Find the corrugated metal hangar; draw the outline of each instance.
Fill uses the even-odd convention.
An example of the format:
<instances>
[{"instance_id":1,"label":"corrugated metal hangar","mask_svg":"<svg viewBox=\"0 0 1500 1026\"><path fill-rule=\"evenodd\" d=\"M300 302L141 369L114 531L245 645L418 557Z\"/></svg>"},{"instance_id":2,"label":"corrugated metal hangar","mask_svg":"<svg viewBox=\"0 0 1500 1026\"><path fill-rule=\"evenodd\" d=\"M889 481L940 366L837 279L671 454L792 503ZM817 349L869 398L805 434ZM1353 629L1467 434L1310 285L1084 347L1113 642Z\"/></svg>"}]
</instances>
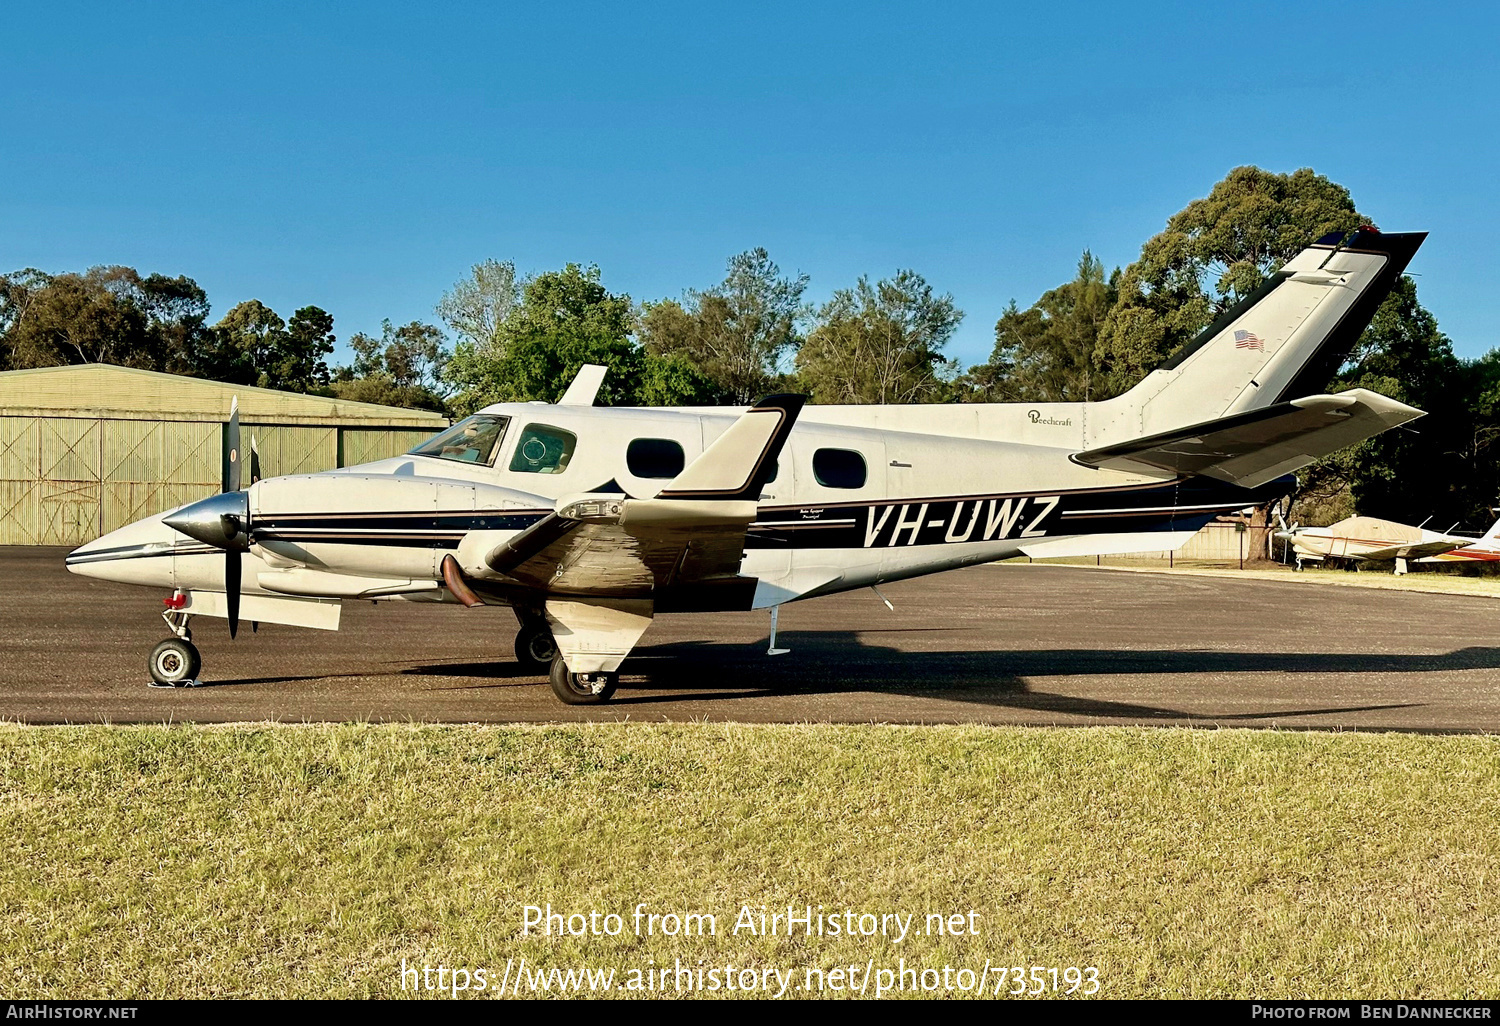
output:
<instances>
[{"instance_id":1,"label":"corrugated metal hangar","mask_svg":"<svg viewBox=\"0 0 1500 1026\"><path fill-rule=\"evenodd\" d=\"M357 464L402 453L449 424L440 414L230 384L100 364L0 372L0 545L77 545L143 517L220 491L227 473L226 426L232 397L238 397L244 439L256 436L263 476L310 472Z\"/></svg>"}]
</instances>

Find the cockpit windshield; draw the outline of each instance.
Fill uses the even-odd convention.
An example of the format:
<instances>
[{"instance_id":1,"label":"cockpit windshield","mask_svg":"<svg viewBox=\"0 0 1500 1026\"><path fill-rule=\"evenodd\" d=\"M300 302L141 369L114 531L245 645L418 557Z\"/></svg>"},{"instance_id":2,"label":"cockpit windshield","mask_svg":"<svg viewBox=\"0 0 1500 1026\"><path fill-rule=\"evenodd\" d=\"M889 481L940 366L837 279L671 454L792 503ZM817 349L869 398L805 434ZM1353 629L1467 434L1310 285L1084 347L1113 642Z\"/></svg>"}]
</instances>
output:
<instances>
[{"instance_id":1,"label":"cockpit windshield","mask_svg":"<svg viewBox=\"0 0 1500 1026\"><path fill-rule=\"evenodd\" d=\"M462 420L436 436L409 451L410 455L420 455L488 466L492 466L510 419L504 416L478 414Z\"/></svg>"}]
</instances>

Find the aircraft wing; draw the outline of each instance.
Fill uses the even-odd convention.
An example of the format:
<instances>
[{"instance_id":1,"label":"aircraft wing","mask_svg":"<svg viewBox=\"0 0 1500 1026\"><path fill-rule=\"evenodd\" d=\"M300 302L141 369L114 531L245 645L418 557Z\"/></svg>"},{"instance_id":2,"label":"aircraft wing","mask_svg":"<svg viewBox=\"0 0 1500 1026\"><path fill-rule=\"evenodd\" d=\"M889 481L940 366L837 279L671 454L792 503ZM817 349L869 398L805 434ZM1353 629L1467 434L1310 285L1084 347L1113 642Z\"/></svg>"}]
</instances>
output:
<instances>
[{"instance_id":1,"label":"aircraft wing","mask_svg":"<svg viewBox=\"0 0 1500 1026\"><path fill-rule=\"evenodd\" d=\"M1334 395L1316 395L1258 410L1075 454L1074 460L1088 466L1139 473L1199 474L1246 487L1255 487L1296 470L1338 450L1425 415L1424 412L1368 390L1354 389Z\"/></svg>"},{"instance_id":2,"label":"aircraft wing","mask_svg":"<svg viewBox=\"0 0 1500 1026\"><path fill-rule=\"evenodd\" d=\"M525 531L483 551L478 577L506 580L553 595L617 597L646 597L665 589L737 579L747 529L756 517L759 495L803 405L802 396L769 396L745 413L654 499L635 499L612 493L587 493L560 500L555 511Z\"/></svg>"},{"instance_id":3,"label":"aircraft wing","mask_svg":"<svg viewBox=\"0 0 1500 1026\"><path fill-rule=\"evenodd\" d=\"M1441 539L1428 541L1396 544L1384 548L1362 551L1356 554L1358 558L1376 561L1394 559L1414 559L1439 555L1470 545L1472 541L1464 539Z\"/></svg>"}]
</instances>

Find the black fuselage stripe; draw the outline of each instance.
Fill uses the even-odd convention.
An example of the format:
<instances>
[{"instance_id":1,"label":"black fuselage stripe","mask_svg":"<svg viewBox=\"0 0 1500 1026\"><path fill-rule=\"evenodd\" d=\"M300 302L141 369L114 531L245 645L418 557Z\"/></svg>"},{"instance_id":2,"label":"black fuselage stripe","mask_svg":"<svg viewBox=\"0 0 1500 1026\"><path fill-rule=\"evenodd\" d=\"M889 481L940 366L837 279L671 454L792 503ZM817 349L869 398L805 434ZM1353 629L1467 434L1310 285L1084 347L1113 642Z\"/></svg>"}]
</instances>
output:
<instances>
[{"instance_id":1,"label":"black fuselage stripe","mask_svg":"<svg viewBox=\"0 0 1500 1026\"><path fill-rule=\"evenodd\" d=\"M1120 532L1172 532L1195 529L1221 512L1256 505L1287 490L1285 478L1253 490L1199 477L1107 488L993 493L955 497L888 498L836 504L762 507L747 532L746 547L869 548ZM254 517L252 529L257 541L434 547L452 549L469 530L529 530L553 514L540 512L448 511L396 517L386 514L303 513L292 520L285 514L268 514Z\"/></svg>"},{"instance_id":2,"label":"black fuselage stripe","mask_svg":"<svg viewBox=\"0 0 1500 1026\"><path fill-rule=\"evenodd\" d=\"M71 553L65 557L65 565L80 565L121 560L178 556L190 556L214 554L225 551L208 545L171 548L161 548L155 545L136 545L78 553Z\"/></svg>"}]
</instances>

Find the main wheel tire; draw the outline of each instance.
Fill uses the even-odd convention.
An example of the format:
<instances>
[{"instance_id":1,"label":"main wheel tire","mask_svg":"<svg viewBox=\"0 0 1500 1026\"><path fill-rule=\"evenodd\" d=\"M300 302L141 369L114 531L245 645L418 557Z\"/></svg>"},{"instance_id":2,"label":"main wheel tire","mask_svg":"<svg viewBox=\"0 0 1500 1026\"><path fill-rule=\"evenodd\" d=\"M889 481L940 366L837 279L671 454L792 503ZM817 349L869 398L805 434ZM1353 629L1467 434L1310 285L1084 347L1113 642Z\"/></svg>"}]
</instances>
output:
<instances>
[{"instance_id":1,"label":"main wheel tire","mask_svg":"<svg viewBox=\"0 0 1500 1026\"><path fill-rule=\"evenodd\" d=\"M615 691L618 684L618 674L601 672L581 674L571 672L560 654L552 662L549 679L553 691L562 702L571 705L592 705L607 702Z\"/></svg>"},{"instance_id":2,"label":"main wheel tire","mask_svg":"<svg viewBox=\"0 0 1500 1026\"><path fill-rule=\"evenodd\" d=\"M540 674L548 672L558 654L557 647L550 628L545 625L528 624L522 626L515 637L515 652L518 662L529 672Z\"/></svg>"},{"instance_id":3,"label":"main wheel tire","mask_svg":"<svg viewBox=\"0 0 1500 1026\"><path fill-rule=\"evenodd\" d=\"M182 639L170 638L159 643L151 653L148 664L149 672L156 683L165 686L179 686L195 681L202 666L201 655L194 645Z\"/></svg>"}]
</instances>

